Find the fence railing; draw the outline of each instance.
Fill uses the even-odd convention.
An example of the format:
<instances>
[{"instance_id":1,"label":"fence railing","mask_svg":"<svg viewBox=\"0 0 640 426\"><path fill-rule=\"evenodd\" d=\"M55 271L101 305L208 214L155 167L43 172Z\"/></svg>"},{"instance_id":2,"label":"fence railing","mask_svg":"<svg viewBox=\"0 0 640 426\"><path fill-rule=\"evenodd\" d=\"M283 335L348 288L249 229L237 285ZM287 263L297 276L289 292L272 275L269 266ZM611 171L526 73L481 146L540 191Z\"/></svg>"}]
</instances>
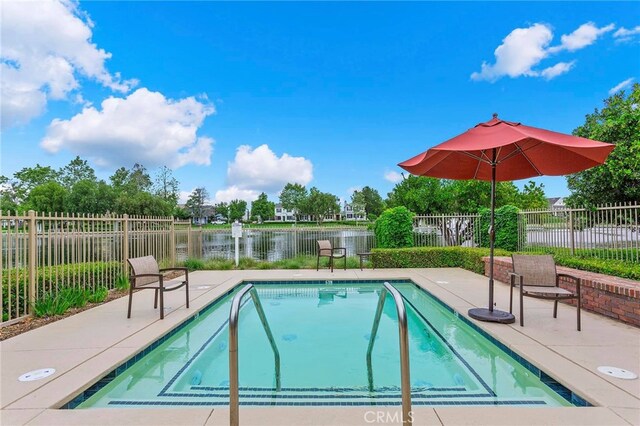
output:
<instances>
[{"instance_id":1,"label":"fence railing","mask_svg":"<svg viewBox=\"0 0 640 426\"><path fill-rule=\"evenodd\" d=\"M36 299L66 287L95 288L99 286L113 287L118 277L127 277L126 258L153 254L161 264L169 266L189 258L212 259L232 259L234 255L234 242L229 228L193 228L189 222L175 221L169 217L101 216L62 214L14 214L0 211L0 227L2 231L0 270L2 317L3 323L29 314ZM518 251L541 251L578 256L640 262L640 204L602 206L594 210L576 209L521 211L518 221ZM374 232L362 226L308 227L287 225L282 227L245 227L240 243L240 256L269 262L317 254L316 241L327 239L336 247L345 247L349 257L376 247ZM480 244L481 228L479 215L452 215L416 216L414 220L414 246L476 246Z\"/></svg>"},{"instance_id":2,"label":"fence railing","mask_svg":"<svg viewBox=\"0 0 640 426\"><path fill-rule=\"evenodd\" d=\"M36 300L49 293L57 294L63 288L69 287L95 290L99 287L113 288L118 278L127 276L126 258L152 254L163 264L173 264L175 260L174 226L172 218L127 216L100 216L65 214L37 214L30 210L27 214L16 214L0 212L0 225L2 232L2 250L0 256L0 281L2 288L0 295L3 322L22 317L30 313Z\"/></svg>"},{"instance_id":3,"label":"fence railing","mask_svg":"<svg viewBox=\"0 0 640 426\"><path fill-rule=\"evenodd\" d=\"M636 203L603 205L593 209L578 208L574 209L568 208L549 210L526 210L520 212L518 230L519 250L526 251L551 251L555 253L576 256L619 260L633 262L640 262L640 204Z\"/></svg>"}]
</instances>

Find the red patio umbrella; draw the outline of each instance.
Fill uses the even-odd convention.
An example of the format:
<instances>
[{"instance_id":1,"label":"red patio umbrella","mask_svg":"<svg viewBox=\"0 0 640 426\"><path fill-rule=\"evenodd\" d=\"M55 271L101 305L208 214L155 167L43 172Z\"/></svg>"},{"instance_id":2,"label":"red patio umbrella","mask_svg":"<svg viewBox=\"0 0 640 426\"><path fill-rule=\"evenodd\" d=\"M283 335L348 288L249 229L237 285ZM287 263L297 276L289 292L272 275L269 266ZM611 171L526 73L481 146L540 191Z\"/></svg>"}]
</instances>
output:
<instances>
[{"instance_id":1,"label":"red patio umbrella","mask_svg":"<svg viewBox=\"0 0 640 426\"><path fill-rule=\"evenodd\" d=\"M399 164L402 168L415 175L460 180L478 180L491 181L490 257L489 282L489 309L475 308L470 310L468 315L479 320L506 323L511 323L516 319L509 313L493 309L493 298L494 282L493 278L495 193L496 181L507 181L545 175L563 175L578 172L602 164L613 149L614 145L501 120L495 113L490 121L478 124L467 131Z\"/></svg>"}]
</instances>

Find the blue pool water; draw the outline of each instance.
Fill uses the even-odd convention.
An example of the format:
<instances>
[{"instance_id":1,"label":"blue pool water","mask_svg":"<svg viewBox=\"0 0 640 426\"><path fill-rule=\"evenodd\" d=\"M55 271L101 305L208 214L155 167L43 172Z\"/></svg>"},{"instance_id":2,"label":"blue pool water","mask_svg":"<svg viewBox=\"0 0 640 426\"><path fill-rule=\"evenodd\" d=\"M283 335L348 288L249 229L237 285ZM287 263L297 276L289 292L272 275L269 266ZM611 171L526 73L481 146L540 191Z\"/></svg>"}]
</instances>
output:
<instances>
[{"instance_id":1,"label":"blue pool water","mask_svg":"<svg viewBox=\"0 0 640 426\"><path fill-rule=\"evenodd\" d=\"M254 283L281 355L281 389L276 391L273 353L250 297L246 297L239 315L239 362L240 400L242 405L399 405L401 401L398 330L396 309L392 297L386 299L372 356L374 390L369 391L366 354L382 282L334 281L309 283ZM501 405L568 406L580 399L522 359L518 361L497 344L486 338L471 325L409 280L392 283L403 296L407 308L413 405ZM243 286L239 286L204 310L193 320L150 350L138 356L137 362L121 367L94 387L80 395L71 405L79 408L137 406L202 406L227 405L229 396L228 321L231 298Z\"/></svg>"}]
</instances>

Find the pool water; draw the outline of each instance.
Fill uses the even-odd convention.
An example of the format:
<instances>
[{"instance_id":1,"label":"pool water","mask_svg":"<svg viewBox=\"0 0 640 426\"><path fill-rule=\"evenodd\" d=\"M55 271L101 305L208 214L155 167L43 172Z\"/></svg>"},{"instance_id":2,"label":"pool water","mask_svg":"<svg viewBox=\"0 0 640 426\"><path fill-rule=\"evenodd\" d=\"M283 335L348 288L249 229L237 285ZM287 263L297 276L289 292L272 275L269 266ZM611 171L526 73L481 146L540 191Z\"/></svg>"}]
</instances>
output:
<instances>
[{"instance_id":1,"label":"pool water","mask_svg":"<svg viewBox=\"0 0 640 426\"><path fill-rule=\"evenodd\" d=\"M281 357L281 390L276 390L273 352L250 296L245 297L239 316L239 367L240 401L242 405L397 405L401 404L399 347L397 315L393 297L386 298L372 357L374 391L369 390L366 354L382 284L378 282L335 282L288 284L254 283ZM412 401L414 405L511 405L568 406L572 404L544 383L533 373L412 282L393 282L405 300L408 322ZM229 405L229 388L228 318L232 296L243 286L239 286L201 313L191 322L94 393L79 404L77 408L125 406L198 406Z\"/></svg>"}]
</instances>

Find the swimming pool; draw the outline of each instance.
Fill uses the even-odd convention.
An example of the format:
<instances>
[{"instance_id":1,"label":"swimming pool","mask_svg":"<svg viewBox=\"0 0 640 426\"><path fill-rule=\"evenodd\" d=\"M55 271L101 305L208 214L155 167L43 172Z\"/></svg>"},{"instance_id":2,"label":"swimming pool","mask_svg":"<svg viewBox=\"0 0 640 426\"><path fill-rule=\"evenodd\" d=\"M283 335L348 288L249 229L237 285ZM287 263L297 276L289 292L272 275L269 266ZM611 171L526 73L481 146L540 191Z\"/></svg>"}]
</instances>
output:
<instances>
[{"instance_id":1,"label":"swimming pool","mask_svg":"<svg viewBox=\"0 0 640 426\"><path fill-rule=\"evenodd\" d=\"M373 322L383 281L353 281L253 282L279 351L281 360L281 387L277 390L273 353L254 305L248 297L241 306L239 320L239 376L241 405L401 405L400 364L396 307L391 298L386 298L372 355L373 390L369 386L366 356ZM585 405L584 401L521 358L480 332L471 324L410 280L390 281L403 297L407 311L412 397L412 405L490 405L557 406ZM216 406L229 404L229 311L232 298L241 288L241 284L196 315L193 319L140 353L131 362L119 367L69 404L69 408L169 406Z\"/></svg>"}]
</instances>

